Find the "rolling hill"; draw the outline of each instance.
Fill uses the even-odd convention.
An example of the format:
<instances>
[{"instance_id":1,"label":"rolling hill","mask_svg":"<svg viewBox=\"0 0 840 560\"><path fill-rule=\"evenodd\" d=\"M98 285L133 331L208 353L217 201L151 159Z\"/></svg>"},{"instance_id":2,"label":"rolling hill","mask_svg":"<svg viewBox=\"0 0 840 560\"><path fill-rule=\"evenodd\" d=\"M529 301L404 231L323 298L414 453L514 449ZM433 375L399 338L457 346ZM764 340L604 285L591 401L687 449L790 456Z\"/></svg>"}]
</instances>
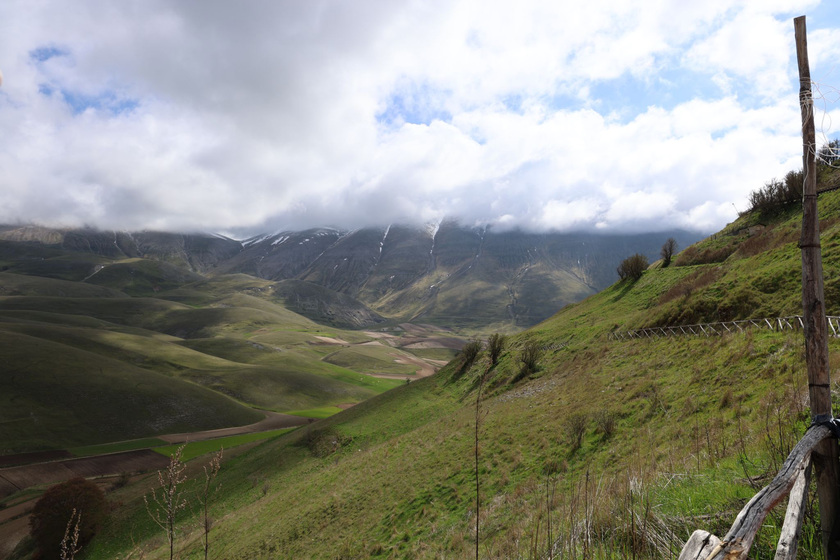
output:
<instances>
[{"instance_id":1,"label":"rolling hill","mask_svg":"<svg viewBox=\"0 0 840 560\"><path fill-rule=\"evenodd\" d=\"M497 365L483 351L472 364L455 360L435 375L381 394L337 415L262 444L222 466L220 491L214 503L211 555L229 558L323 557L334 558L472 558L477 536L481 558L675 558L687 536L698 527L723 535L742 505L769 479L808 424L807 391L801 332L751 328L729 334L616 340L610 334L653 325L793 315L799 311L799 208L793 205L768 214L746 214L719 233L684 250L670 267L651 266L637 281L623 281L563 310L540 324L508 339ZM167 551L140 498L152 482L151 478L114 494L124 504L89 547L86 558L95 559L142 553L147 558L163 558ZM829 314L840 313L835 291L840 260L840 192L820 195L823 252ZM772 558L781 515L766 519L751 557ZM185 514L178 544L184 558L201 555L200 533ZM813 513L802 528L801 553L810 558L820 553ZM522 368L525 348L534 348L538 358L533 369ZM476 475L480 483L480 535L476 536ZM830 342L831 364L837 364L840 347L834 338Z\"/></svg>"},{"instance_id":2,"label":"rolling hill","mask_svg":"<svg viewBox=\"0 0 840 560\"><path fill-rule=\"evenodd\" d=\"M394 325L383 344L384 333L349 332L320 325L282 306L269 281L238 275L195 280L195 273L182 273L180 288L158 291L159 297L133 297L118 289L126 287L125 274L106 276L104 271L139 266L158 284L173 278L169 264L132 258L105 264L101 278L103 285L9 272L0 273L0 357L4 366L0 381L0 449L3 454L55 449L170 433L227 427L255 422L264 416L259 410L287 412L355 404L419 375L460 348L460 339L434 329L411 335ZM441 354L424 357L407 347L423 341ZM354 347L365 345L361 354L352 360ZM61 253L62 264L70 253Z\"/></svg>"}]
</instances>

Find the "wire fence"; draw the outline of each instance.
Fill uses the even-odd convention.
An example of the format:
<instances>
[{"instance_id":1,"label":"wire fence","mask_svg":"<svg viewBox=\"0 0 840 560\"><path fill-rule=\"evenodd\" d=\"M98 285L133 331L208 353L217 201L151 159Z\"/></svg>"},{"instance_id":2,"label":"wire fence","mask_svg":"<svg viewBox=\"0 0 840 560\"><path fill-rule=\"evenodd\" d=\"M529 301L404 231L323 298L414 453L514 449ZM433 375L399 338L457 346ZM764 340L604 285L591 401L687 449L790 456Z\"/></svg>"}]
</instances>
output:
<instances>
[{"instance_id":1,"label":"wire fence","mask_svg":"<svg viewBox=\"0 0 840 560\"><path fill-rule=\"evenodd\" d=\"M608 336L610 340L625 340L674 336L712 336L740 332L756 328L775 331L794 330L804 329L804 320L802 316L797 315L785 317L752 319L687 325L654 327L625 331L612 331ZM827 321L831 336L836 338L840 337L840 316L828 316Z\"/></svg>"}]
</instances>

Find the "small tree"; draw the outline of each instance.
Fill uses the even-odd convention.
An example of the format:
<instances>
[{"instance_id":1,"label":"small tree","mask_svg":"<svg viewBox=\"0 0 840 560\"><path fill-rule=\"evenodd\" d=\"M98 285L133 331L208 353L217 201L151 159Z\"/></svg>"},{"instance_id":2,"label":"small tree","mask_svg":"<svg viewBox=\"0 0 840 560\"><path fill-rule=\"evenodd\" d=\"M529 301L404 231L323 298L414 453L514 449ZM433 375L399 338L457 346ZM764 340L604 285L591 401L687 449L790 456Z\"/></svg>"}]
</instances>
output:
<instances>
[{"instance_id":1,"label":"small tree","mask_svg":"<svg viewBox=\"0 0 840 560\"><path fill-rule=\"evenodd\" d=\"M30 533L43 558L60 558L62 553L62 543L76 549L80 548L92 538L107 513L107 502L103 491L95 484L81 477L77 477L50 487L36 503L30 517ZM71 539L75 538L75 542L64 540L65 533ZM75 519L76 528L68 529Z\"/></svg>"},{"instance_id":2,"label":"small tree","mask_svg":"<svg viewBox=\"0 0 840 560\"><path fill-rule=\"evenodd\" d=\"M488 338L488 349L491 363L491 367L497 365L499 357L504 348L506 341L506 336L498 333L495 333Z\"/></svg>"},{"instance_id":3,"label":"small tree","mask_svg":"<svg viewBox=\"0 0 840 560\"><path fill-rule=\"evenodd\" d=\"M464 373L472 366L481 350L482 346L481 342L478 340L470 340L462 349L460 355L461 361L461 365L459 369L459 373Z\"/></svg>"},{"instance_id":4,"label":"small tree","mask_svg":"<svg viewBox=\"0 0 840 560\"><path fill-rule=\"evenodd\" d=\"M185 445L181 445L170 458L169 466L165 470L157 472L159 487L150 490L151 502L146 495L144 499L147 511L154 522L166 532L170 550L170 560L174 558L175 523L177 514L186 507L187 502L183 495L183 490L181 486L186 480L185 470L186 466L181 457Z\"/></svg>"},{"instance_id":5,"label":"small tree","mask_svg":"<svg viewBox=\"0 0 840 560\"><path fill-rule=\"evenodd\" d=\"M647 257L641 254L637 253L623 260L617 269L620 280L630 279L633 280L638 280L649 265Z\"/></svg>"},{"instance_id":6,"label":"small tree","mask_svg":"<svg viewBox=\"0 0 840 560\"><path fill-rule=\"evenodd\" d=\"M539 345L533 341L527 341L520 351L519 358L521 364L520 371L514 376L513 381L515 383L536 371L538 362L542 355L542 351Z\"/></svg>"},{"instance_id":7,"label":"small tree","mask_svg":"<svg viewBox=\"0 0 840 560\"><path fill-rule=\"evenodd\" d=\"M568 417L566 424L566 427L570 440L572 451L577 451L582 445L588 422L588 417L586 413L582 412L577 412Z\"/></svg>"},{"instance_id":8,"label":"small tree","mask_svg":"<svg viewBox=\"0 0 840 560\"><path fill-rule=\"evenodd\" d=\"M70 519L67 524L64 535L60 544L60 560L74 560L77 553L81 551L80 538L81 513L77 513L76 509L73 509Z\"/></svg>"},{"instance_id":9,"label":"small tree","mask_svg":"<svg viewBox=\"0 0 840 560\"><path fill-rule=\"evenodd\" d=\"M223 453L223 449L220 449L211 459L208 465L204 466L205 479L201 494L199 498L202 508L202 521L204 537L204 559L207 560L209 551L209 533L213 523L209 515L209 501L211 488L218 491L219 485L213 487L213 483L220 470Z\"/></svg>"},{"instance_id":10,"label":"small tree","mask_svg":"<svg viewBox=\"0 0 840 560\"><path fill-rule=\"evenodd\" d=\"M660 252L660 256L662 257L663 261L662 268L666 267L670 265L673 256L677 248L677 242L673 237L669 237L663 245Z\"/></svg>"}]
</instances>

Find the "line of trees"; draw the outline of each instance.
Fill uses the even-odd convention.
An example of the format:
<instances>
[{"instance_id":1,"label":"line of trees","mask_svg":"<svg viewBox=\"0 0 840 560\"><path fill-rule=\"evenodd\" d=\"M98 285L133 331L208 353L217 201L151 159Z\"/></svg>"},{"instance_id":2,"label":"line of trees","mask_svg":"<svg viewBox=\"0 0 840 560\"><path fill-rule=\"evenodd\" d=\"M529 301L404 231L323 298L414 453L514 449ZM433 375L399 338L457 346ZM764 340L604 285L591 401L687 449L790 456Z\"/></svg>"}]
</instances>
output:
<instances>
[{"instance_id":1,"label":"line of trees","mask_svg":"<svg viewBox=\"0 0 840 560\"><path fill-rule=\"evenodd\" d=\"M799 202L802 198L804 177L802 169L794 171L789 171L782 180L772 179L766 183L760 188L750 193L748 200L750 206L749 211L756 211L763 212L775 210L788 204ZM837 166L840 162L840 140L835 139L824 145L817 153L817 167Z\"/></svg>"},{"instance_id":2,"label":"line of trees","mask_svg":"<svg viewBox=\"0 0 840 560\"><path fill-rule=\"evenodd\" d=\"M785 176L783 180L772 179L759 189L750 193L749 197L750 211L755 211L764 212L776 209L784 205L801 201L803 189L804 177L803 173L800 169L799 171L789 171Z\"/></svg>"}]
</instances>

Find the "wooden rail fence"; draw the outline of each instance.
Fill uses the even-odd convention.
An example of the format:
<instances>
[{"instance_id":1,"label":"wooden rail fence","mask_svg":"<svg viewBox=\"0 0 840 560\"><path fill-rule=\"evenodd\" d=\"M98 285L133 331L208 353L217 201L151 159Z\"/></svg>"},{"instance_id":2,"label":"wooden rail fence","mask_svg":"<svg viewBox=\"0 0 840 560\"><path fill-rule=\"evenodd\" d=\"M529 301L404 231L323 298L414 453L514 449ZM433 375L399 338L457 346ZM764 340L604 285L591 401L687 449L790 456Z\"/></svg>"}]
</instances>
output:
<instances>
[{"instance_id":1,"label":"wooden rail fence","mask_svg":"<svg viewBox=\"0 0 840 560\"><path fill-rule=\"evenodd\" d=\"M675 336L709 336L741 332L751 328L756 328L777 331L804 329L804 318L798 315L785 317L749 319L743 320L672 326L654 327L625 331L616 331L609 333L608 338L612 340L626 340ZM840 316L826 316L827 322L832 337L836 338L840 337Z\"/></svg>"}]
</instances>

